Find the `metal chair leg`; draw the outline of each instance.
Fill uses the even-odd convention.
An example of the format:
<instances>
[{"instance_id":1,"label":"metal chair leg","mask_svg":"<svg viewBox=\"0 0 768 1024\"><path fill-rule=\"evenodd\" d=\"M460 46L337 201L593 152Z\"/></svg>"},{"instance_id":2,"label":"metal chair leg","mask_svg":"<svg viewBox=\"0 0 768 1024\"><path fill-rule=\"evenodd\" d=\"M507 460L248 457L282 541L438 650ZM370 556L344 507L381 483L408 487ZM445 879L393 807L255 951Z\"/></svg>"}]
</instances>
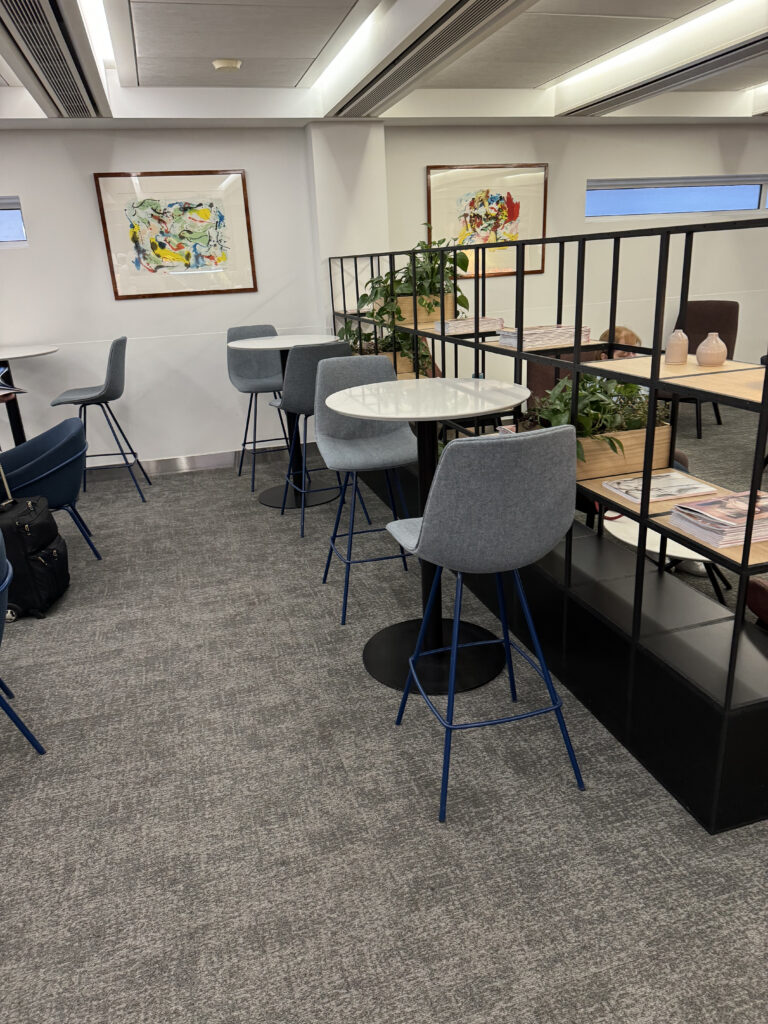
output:
<instances>
[{"instance_id":1,"label":"metal chair leg","mask_svg":"<svg viewBox=\"0 0 768 1024\"><path fill-rule=\"evenodd\" d=\"M409 661L409 671L396 718L396 725L400 725L413 681L413 671L412 664L416 662L421 655L427 626L434 607L442 575L442 567L437 566L435 575L418 635L413 656Z\"/></svg>"},{"instance_id":2,"label":"metal chair leg","mask_svg":"<svg viewBox=\"0 0 768 1024\"><path fill-rule=\"evenodd\" d=\"M101 404L100 407L124 462L127 469L142 501L147 502L133 472L132 466L128 459L126 452L123 449L119 438L112 424L105 408L105 404Z\"/></svg>"},{"instance_id":3,"label":"metal chair leg","mask_svg":"<svg viewBox=\"0 0 768 1024\"><path fill-rule=\"evenodd\" d=\"M497 591L497 596L499 607L499 613L502 629L503 641L508 673L509 679L511 698L513 702L517 702L517 697L514 672L511 654L511 648L509 636L507 610L506 602L501 574L495 574Z\"/></svg>"},{"instance_id":4,"label":"metal chair leg","mask_svg":"<svg viewBox=\"0 0 768 1024\"><path fill-rule=\"evenodd\" d=\"M722 419L718 402L713 402L712 404L717 424L722 426Z\"/></svg>"},{"instance_id":5,"label":"metal chair leg","mask_svg":"<svg viewBox=\"0 0 768 1024\"><path fill-rule=\"evenodd\" d=\"M147 484L151 486L152 482L145 470L143 466L119 422L110 404L104 402L109 414L117 427L130 453L134 459L144 477Z\"/></svg>"},{"instance_id":6,"label":"metal chair leg","mask_svg":"<svg viewBox=\"0 0 768 1024\"><path fill-rule=\"evenodd\" d=\"M453 727L452 729L455 694L459 631L463 588L463 573L457 573L454 606L454 611L450 657L449 680L445 720L447 724L445 731L443 763L440 798L439 821L445 823L446 815L447 793L449 774Z\"/></svg>"},{"instance_id":7,"label":"metal chair leg","mask_svg":"<svg viewBox=\"0 0 768 1024\"><path fill-rule=\"evenodd\" d=\"M302 435L302 472L301 505L300 538L304 537L305 516L307 483L307 416L304 416L303 430Z\"/></svg>"},{"instance_id":8,"label":"metal chair leg","mask_svg":"<svg viewBox=\"0 0 768 1024\"><path fill-rule=\"evenodd\" d=\"M359 500L363 513L369 526L372 525L371 519L368 513L367 508L363 499L362 494L359 488L359 484L356 478L355 491L356 500Z\"/></svg>"},{"instance_id":9,"label":"metal chair leg","mask_svg":"<svg viewBox=\"0 0 768 1024\"><path fill-rule=\"evenodd\" d=\"M327 558L324 572L322 580L323 585L327 582L328 575L333 553L335 541L336 541L342 512L345 501L346 490L349 482L350 473L346 473L340 492L339 500Z\"/></svg>"},{"instance_id":10,"label":"metal chair leg","mask_svg":"<svg viewBox=\"0 0 768 1024\"><path fill-rule=\"evenodd\" d=\"M283 436L285 441L286 449L288 450L290 446L286 425L282 411L278 406L277 411L279 420ZM277 401L280 397L281 393L276 390L273 394L273 398Z\"/></svg>"},{"instance_id":11,"label":"metal chair leg","mask_svg":"<svg viewBox=\"0 0 768 1024\"><path fill-rule=\"evenodd\" d=\"M4 711L11 721L39 754L45 754L46 750L32 732L5 699L1 694L0 696L0 710Z\"/></svg>"},{"instance_id":12,"label":"metal chair leg","mask_svg":"<svg viewBox=\"0 0 768 1024\"><path fill-rule=\"evenodd\" d=\"M84 436L87 440L87 407L84 405L80 405L80 417L82 420L84 431ZM87 459L83 471L83 481L82 488L83 492L86 492L87 486Z\"/></svg>"},{"instance_id":13,"label":"metal chair leg","mask_svg":"<svg viewBox=\"0 0 768 1024\"><path fill-rule=\"evenodd\" d=\"M62 507L68 512L74 523L89 546L98 561L103 559L91 538L91 532L74 506L70 505L66 505Z\"/></svg>"},{"instance_id":14,"label":"metal chair leg","mask_svg":"<svg viewBox=\"0 0 768 1024\"><path fill-rule=\"evenodd\" d=\"M251 392L249 399L246 421L243 439L241 447L241 452L237 475L241 476L248 435L252 407L255 395Z\"/></svg>"},{"instance_id":15,"label":"metal chair leg","mask_svg":"<svg viewBox=\"0 0 768 1024\"><path fill-rule=\"evenodd\" d=\"M289 449L288 467L286 471L285 484L281 509L281 515L284 515L289 489L292 483L291 470L296 441L298 436L298 416L295 421L291 436L291 441Z\"/></svg>"},{"instance_id":16,"label":"metal chair leg","mask_svg":"<svg viewBox=\"0 0 768 1024\"><path fill-rule=\"evenodd\" d=\"M256 454L257 426L258 395L254 394L253 424L252 435L252 462L251 485L251 493L255 493L255 476Z\"/></svg>"},{"instance_id":17,"label":"metal chair leg","mask_svg":"<svg viewBox=\"0 0 768 1024\"><path fill-rule=\"evenodd\" d=\"M546 687L552 702L556 707L555 713L579 790L586 789L565 722L559 698L554 688L527 602L518 570L514 570L514 577L517 591L531 637L536 657L539 662Z\"/></svg>"},{"instance_id":18,"label":"metal chair leg","mask_svg":"<svg viewBox=\"0 0 768 1024\"><path fill-rule=\"evenodd\" d=\"M702 439L702 404L700 400L696 398L695 402L696 416L696 427L697 439Z\"/></svg>"},{"instance_id":19,"label":"metal chair leg","mask_svg":"<svg viewBox=\"0 0 768 1024\"><path fill-rule=\"evenodd\" d=\"M7 695L11 699L15 698L13 692L1 678L0 680L0 690Z\"/></svg>"},{"instance_id":20,"label":"metal chair leg","mask_svg":"<svg viewBox=\"0 0 768 1024\"><path fill-rule=\"evenodd\" d=\"M352 473L352 483L353 495L349 505L349 519L347 541L347 547L345 565L345 573L342 606L341 623L343 626L346 622L346 616L351 565L352 549L356 503L355 496L357 489L357 473Z\"/></svg>"},{"instance_id":21,"label":"metal chair leg","mask_svg":"<svg viewBox=\"0 0 768 1024\"><path fill-rule=\"evenodd\" d=\"M713 590L718 601L721 605L726 605L725 599L714 571L714 568L711 562L704 561L703 564Z\"/></svg>"}]
</instances>

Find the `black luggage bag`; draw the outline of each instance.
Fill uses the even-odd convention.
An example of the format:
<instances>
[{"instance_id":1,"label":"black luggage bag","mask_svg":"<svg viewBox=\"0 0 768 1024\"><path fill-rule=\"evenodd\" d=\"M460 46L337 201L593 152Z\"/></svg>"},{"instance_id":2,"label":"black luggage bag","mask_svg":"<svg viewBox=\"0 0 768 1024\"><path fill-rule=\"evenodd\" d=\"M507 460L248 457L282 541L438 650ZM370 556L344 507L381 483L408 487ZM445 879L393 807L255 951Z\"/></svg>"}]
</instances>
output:
<instances>
[{"instance_id":1,"label":"black luggage bag","mask_svg":"<svg viewBox=\"0 0 768 1024\"><path fill-rule=\"evenodd\" d=\"M13 570L13 577L10 585L7 617L10 621L28 613L41 619L50 606L62 595L69 585L68 557L65 541L59 534L57 526L44 497L29 497L3 502L0 506L0 528L5 542L6 554Z\"/></svg>"}]
</instances>

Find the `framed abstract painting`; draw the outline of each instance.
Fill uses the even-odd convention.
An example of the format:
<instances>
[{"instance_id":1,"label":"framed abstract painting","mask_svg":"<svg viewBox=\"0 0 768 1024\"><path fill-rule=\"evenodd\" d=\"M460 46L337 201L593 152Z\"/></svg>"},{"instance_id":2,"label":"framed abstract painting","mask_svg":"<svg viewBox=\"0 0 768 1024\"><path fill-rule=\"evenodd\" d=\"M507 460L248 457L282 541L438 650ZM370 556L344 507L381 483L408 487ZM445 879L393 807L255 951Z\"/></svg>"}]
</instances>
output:
<instances>
[{"instance_id":1,"label":"framed abstract painting","mask_svg":"<svg viewBox=\"0 0 768 1024\"><path fill-rule=\"evenodd\" d=\"M544 238L546 234L546 212L548 164L491 164L468 166L433 165L427 167L427 221L431 225L429 237L455 239L454 244L467 244L470 263L466 275L474 275L475 265L471 247L479 244ZM516 252L514 247L485 250L485 276L511 275L516 272ZM544 245L525 247L525 273L542 273L544 269Z\"/></svg>"},{"instance_id":2,"label":"framed abstract painting","mask_svg":"<svg viewBox=\"0 0 768 1024\"><path fill-rule=\"evenodd\" d=\"M257 291L244 170L223 171L151 172L118 172L94 174L115 300L251 291Z\"/></svg>"}]
</instances>

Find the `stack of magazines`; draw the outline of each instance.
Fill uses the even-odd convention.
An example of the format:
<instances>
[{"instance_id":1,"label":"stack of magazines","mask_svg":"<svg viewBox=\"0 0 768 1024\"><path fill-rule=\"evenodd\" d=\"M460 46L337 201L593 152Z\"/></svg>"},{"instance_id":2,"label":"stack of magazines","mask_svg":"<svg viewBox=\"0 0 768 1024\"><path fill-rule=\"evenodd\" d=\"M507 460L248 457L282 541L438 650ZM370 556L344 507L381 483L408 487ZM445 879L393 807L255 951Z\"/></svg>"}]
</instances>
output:
<instances>
[{"instance_id":1,"label":"stack of magazines","mask_svg":"<svg viewBox=\"0 0 768 1024\"><path fill-rule=\"evenodd\" d=\"M523 350L554 348L574 348L575 326L561 325L549 325L547 326L533 326L525 327L523 333ZM500 330L500 344L517 347L517 330ZM581 334L581 344L590 344L590 327L582 327Z\"/></svg>"},{"instance_id":2,"label":"stack of magazines","mask_svg":"<svg viewBox=\"0 0 768 1024\"><path fill-rule=\"evenodd\" d=\"M749 498L749 491L720 496L697 502L676 505L670 519L670 525L709 545L718 548L742 544L744 540ZM768 493L759 491L752 535L752 541L768 540Z\"/></svg>"}]
</instances>

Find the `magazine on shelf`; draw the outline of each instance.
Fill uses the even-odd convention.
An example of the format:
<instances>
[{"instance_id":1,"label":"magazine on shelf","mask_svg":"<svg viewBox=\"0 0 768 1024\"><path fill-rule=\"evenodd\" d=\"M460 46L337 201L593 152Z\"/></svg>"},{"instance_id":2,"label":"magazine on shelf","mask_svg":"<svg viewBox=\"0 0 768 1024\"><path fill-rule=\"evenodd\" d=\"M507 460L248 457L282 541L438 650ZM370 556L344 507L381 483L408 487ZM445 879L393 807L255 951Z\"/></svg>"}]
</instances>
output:
<instances>
[{"instance_id":1,"label":"magazine on shelf","mask_svg":"<svg viewBox=\"0 0 768 1024\"><path fill-rule=\"evenodd\" d=\"M679 471L673 470L665 473L654 473L651 479L650 501L668 501L686 497L712 493L716 491L715 487L698 481ZM641 502L643 475L638 475L604 482L604 487L637 504Z\"/></svg>"},{"instance_id":2,"label":"magazine on shelf","mask_svg":"<svg viewBox=\"0 0 768 1024\"><path fill-rule=\"evenodd\" d=\"M749 499L749 491L715 497L705 501L676 505L671 516L670 524L715 547L725 547L743 543L745 532ZM752 541L768 540L768 493L760 491L758 495L752 535Z\"/></svg>"},{"instance_id":3,"label":"magazine on shelf","mask_svg":"<svg viewBox=\"0 0 768 1024\"><path fill-rule=\"evenodd\" d=\"M467 318L457 319L450 319L445 321L445 335L475 334L475 320L472 316ZM504 327L503 318L479 317L478 329L479 333L497 333ZM438 334L441 330L441 320L435 320L432 326L433 331Z\"/></svg>"},{"instance_id":4,"label":"magazine on shelf","mask_svg":"<svg viewBox=\"0 0 768 1024\"><path fill-rule=\"evenodd\" d=\"M523 350L530 350L552 348L558 348L569 349L574 347L575 326L567 325L524 326L523 335ZM517 329L505 329L500 331L500 344L517 347ZM581 344L590 344L590 327L581 327Z\"/></svg>"},{"instance_id":5,"label":"magazine on shelf","mask_svg":"<svg viewBox=\"0 0 768 1024\"><path fill-rule=\"evenodd\" d=\"M25 394L24 389L9 385L3 378L8 368L3 366L0 370L0 397L6 395Z\"/></svg>"}]
</instances>

